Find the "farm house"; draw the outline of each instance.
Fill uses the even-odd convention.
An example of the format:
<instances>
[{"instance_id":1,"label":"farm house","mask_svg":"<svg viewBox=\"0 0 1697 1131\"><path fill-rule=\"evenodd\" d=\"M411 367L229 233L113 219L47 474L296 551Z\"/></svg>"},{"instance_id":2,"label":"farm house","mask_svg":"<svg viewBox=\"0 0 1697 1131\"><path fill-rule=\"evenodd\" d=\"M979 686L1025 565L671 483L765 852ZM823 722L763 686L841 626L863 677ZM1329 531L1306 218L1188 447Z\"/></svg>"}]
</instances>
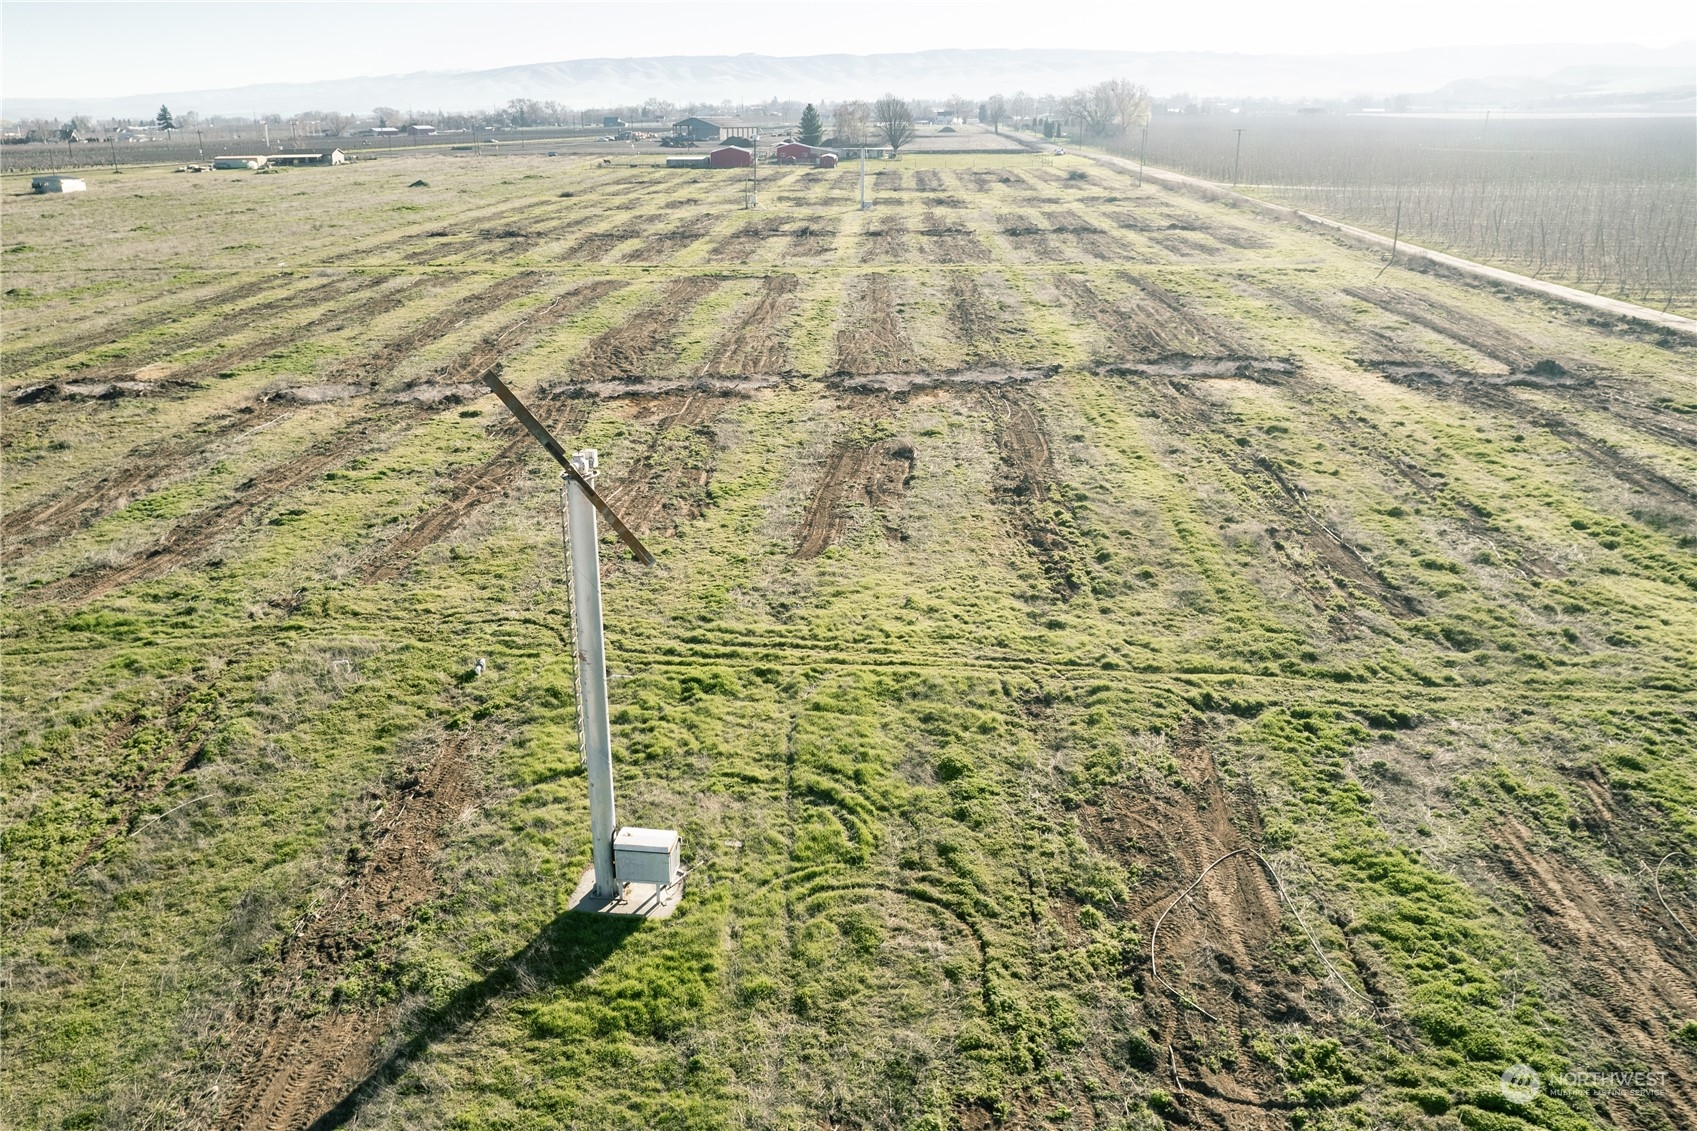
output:
<instances>
[{"instance_id":1,"label":"farm house","mask_svg":"<svg viewBox=\"0 0 1697 1131\"><path fill-rule=\"evenodd\" d=\"M64 193L85 191L87 186L82 179L53 174L34 177L32 181L32 190L37 194L54 193Z\"/></svg>"},{"instance_id":2,"label":"farm house","mask_svg":"<svg viewBox=\"0 0 1697 1131\"><path fill-rule=\"evenodd\" d=\"M346 157L341 149L333 149L329 151L314 152L279 153L268 157L268 163L274 166L294 166L339 165L345 163Z\"/></svg>"},{"instance_id":3,"label":"farm house","mask_svg":"<svg viewBox=\"0 0 1697 1131\"><path fill-rule=\"evenodd\" d=\"M708 166L717 168L750 167L754 162L753 151L737 146L727 145L712 150L708 156Z\"/></svg>"},{"instance_id":4,"label":"farm house","mask_svg":"<svg viewBox=\"0 0 1697 1131\"><path fill-rule=\"evenodd\" d=\"M214 157L211 166L215 169L258 169L267 163L268 159L266 155L226 155Z\"/></svg>"}]
</instances>

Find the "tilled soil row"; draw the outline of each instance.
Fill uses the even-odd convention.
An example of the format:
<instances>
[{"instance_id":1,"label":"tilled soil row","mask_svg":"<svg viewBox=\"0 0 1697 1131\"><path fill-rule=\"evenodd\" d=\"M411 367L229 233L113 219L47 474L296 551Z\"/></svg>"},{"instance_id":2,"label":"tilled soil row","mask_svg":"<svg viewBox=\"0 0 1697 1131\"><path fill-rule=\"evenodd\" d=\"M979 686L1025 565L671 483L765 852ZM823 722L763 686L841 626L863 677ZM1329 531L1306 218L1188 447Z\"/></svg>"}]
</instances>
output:
<instances>
[{"instance_id":1,"label":"tilled soil row","mask_svg":"<svg viewBox=\"0 0 1697 1131\"><path fill-rule=\"evenodd\" d=\"M1632 429L1680 446L1697 449L1697 430L1660 418L1646 395L1620 379L1596 373L1580 363L1549 358L1524 338L1445 304L1378 289L1348 288L1346 292L1494 359L1512 370L1507 379L1453 371L1415 345L1391 333L1346 323L1350 331L1398 354L1398 360L1365 360L1361 363L1404 385L1460 401L1547 430L1569 444L1573 451L1609 475L1688 512L1697 504L1697 490L1665 475L1590 433L1567 417L1548 412L1516 391L1522 387L1549 393L1610 416Z\"/></svg>"},{"instance_id":2,"label":"tilled soil row","mask_svg":"<svg viewBox=\"0 0 1697 1131\"><path fill-rule=\"evenodd\" d=\"M160 392L197 388L199 381L267 356L317 334L342 330L349 319L374 317L403 306L415 296L416 289L440 286L442 281L432 279L384 288L386 278L362 276L315 288L317 298L330 299L353 296L353 303L334 306L302 325L270 333L252 341L182 365L171 366L168 353L155 354L155 361L141 368L164 367L168 379L151 381ZM138 370L134 359L75 372L75 384L124 377ZM18 392L13 402L23 404L60 399L72 381L65 379ZM176 347L189 346L221 335L213 334L177 340ZM266 312L272 315L281 312L274 307Z\"/></svg>"},{"instance_id":3,"label":"tilled soil row","mask_svg":"<svg viewBox=\"0 0 1697 1131\"><path fill-rule=\"evenodd\" d=\"M36 543L83 528L168 479L181 475L186 461L233 434L263 427L295 410L296 399L278 395L244 407L223 422L131 452L121 468L88 487L72 489L60 495L6 515L3 531L7 545ZM502 280L454 305L451 309L432 316L378 348L373 354L344 362L331 371L330 383L351 382L350 389L373 384L407 357L447 335L473 317L484 315L535 289L543 281L540 275L526 274ZM413 292L385 297L385 309L394 308Z\"/></svg>"},{"instance_id":4,"label":"tilled soil row","mask_svg":"<svg viewBox=\"0 0 1697 1131\"><path fill-rule=\"evenodd\" d=\"M1145 367L1117 367L1162 423L1186 436L1196 450L1208 451L1281 521L1269 535L1283 567L1319 609L1327 611L1335 593L1350 598L1351 586L1366 593L1395 618L1421 616L1418 604L1385 577L1356 547L1308 507L1305 493L1291 482L1273 461L1221 443L1218 425L1201 399L1188 395L1180 379L1146 374ZM1229 329L1191 311L1156 283L1131 277L1142 294L1127 307L1103 303L1083 280L1060 276L1056 285L1076 303L1081 316L1096 321L1116 347L1135 353L1173 345L1202 346L1232 362L1232 375L1248 353ZM1353 617L1333 626L1340 634L1354 631ZM1263 379L1289 380L1273 365Z\"/></svg>"},{"instance_id":5,"label":"tilled soil row","mask_svg":"<svg viewBox=\"0 0 1697 1131\"><path fill-rule=\"evenodd\" d=\"M439 226L431 232L412 231L385 237L372 243L338 253L321 261L326 266L356 264L373 256L433 239L452 238L433 234L437 232L451 233L460 228L474 227L479 230L496 231L520 225L549 209L553 202L547 198L528 200L508 205L486 212L471 209L454 217L437 221Z\"/></svg>"},{"instance_id":6,"label":"tilled soil row","mask_svg":"<svg viewBox=\"0 0 1697 1131\"><path fill-rule=\"evenodd\" d=\"M37 599L88 600L133 582L160 577L213 547L248 517L260 511L277 498L312 481L346 461L377 438L441 410L438 400L423 399L386 406L279 466L257 475L238 487L235 497L196 513L175 525L152 550L120 563L63 578L34 592ZM492 335L437 373L440 386L473 386L487 372L500 366L501 358L623 284L612 280L600 280L579 286L546 308L530 312L504 330Z\"/></svg>"},{"instance_id":7,"label":"tilled soil row","mask_svg":"<svg viewBox=\"0 0 1697 1131\"><path fill-rule=\"evenodd\" d=\"M902 437L876 437L876 432L862 434L858 427L832 445L803 516L792 556L800 560L812 560L840 541L850 526L855 504L867 506L873 519L879 522L886 539L895 543L906 537L890 520L890 512L899 505L913 476L917 458L912 442ZM851 418L861 423L888 421L890 403L882 396L846 396L841 402Z\"/></svg>"},{"instance_id":8,"label":"tilled soil row","mask_svg":"<svg viewBox=\"0 0 1697 1131\"><path fill-rule=\"evenodd\" d=\"M975 237L972 229L954 222L934 212L926 212L923 227L911 233L925 238L925 244L920 253L927 262L950 264L973 264L990 262L991 256L988 248Z\"/></svg>"},{"instance_id":9,"label":"tilled soil row","mask_svg":"<svg viewBox=\"0 0 1697 1131\"><path fill-rule=\"evenodd\" d=\"M1089 257L1096 260L1123 262L1131 258L1130 251L1102 229L1075 212L1068 210L1048 210L1041 213L1051 226L1051 231L1065 235Z\"/></svg>"},{"instance_id":10,"label":"tilled soil row","mask_svg":"<svg viewBox=\"0 0 1697 1131\"><path fill-rule=\"evenodd\" d=\"M1080 316L1096 324L1104 333L1113 360L1143 361L1178 354L1198 356L1236 355L1239 351L1228 344L1225 335L1210 324L1191 315L1176 298L1152 281L1132 275L1121 276L1137 288L1137 293L1115 302L1102 297L1083 277L1059 274L1052 279L1057 289L1071 301Z\"/></svg>"},{"instance_id":11,"label":"tilled soil row","mask_svg":"<svg viewBox=\"0 0 1697 1131\"><path fill-rule=\"evenodd\" d=\"M835 343L836 356L829 370L834 376L857 376L884 373L910 373L919 370L919 360L912 344L902 329L898 318L892 277L884 274L872 274L865 277L859 301L852 306L843 326L837 333Z\"/></svg>"},{"instance_id":12,"label":"tilled soil row","mask_svg":"<svg viewBox=\"0 0 1697 1131\"><path fill-rule=\"evenodd\" d=\"M647 403L660 414L646 448L604 493L625 520L637 532L649 532L662 517L669 517L671 529L706 511L705 487L711 472L711 460L691 462L688 453L666 437L677 429L701 431L730 404L734 393L688 392L658 395ZM393 580L401 575L422 550L455 532L471 514L507 493L523 468L523 454L534 442L511 422L502 422L499 433L511 437L496 456L457 475L448 496L367 565L362 574L367 581ZM762 293L741 323L698 370L697 377L730 378L780 373L784 358L785 339L777 332L799 283L793 275L769 276ZM639 313L609 332L639 355L664 349L668 339L665 330ZM563 427L574 430L588 420L588 408L580 401L565 410ZM581 382L551 389L553 396L580 392ZM692 303L706 294L687 287L683 297Z\"/></svg>"},{"instance_id":13,"label":"tilled soil row","mask_svg":"<svg viewBox=\"0 0 1697 1131\"><path fill-rule=\"evenodd\" d=\"M164 353L240 331L259 319L327 302L381 283L383 279L353 276L326 282L222 315L213 325L185 331L160 340L153 348ZM4 371L9 375L72 356L94 346L112 344L153 328L171 316L169 312L154 310L103 329L91 331L21 351L6 350ZM223 307L287 287L299 277L293 274L259 276L194 301L198 310ZM125 362L122 371L128 372L147 364L143 361ZM101 371L116 371L114 366L102 366ZM77 380L86 379L79 370Z\"/></svg>"},{"instance_id":14,"label":"tilled soil row","mask_svg":"<svg viewBox=\"0 0 1697 1131\"><path fill-rule=\"evenodd\" d=\"M708 236L719 223L719 217L712 215L702 215L687 219L668 229L649 234L642 243L620 256L620 263L667 263L683 251Z\"/></svg>"},{"instance_id":15,"label":"tilled soil row","mask_svg":"<svg viewBox=\"0 0 1697 1131\"><path fill-rule=\"evenodd\" d=\"M1015 212L998 212L995 217L1002 234L1018 253L1035 262L1052 263L1061 261L1064 257L1058 246L1050 237L1051 230L1048 226L1034 223L1031 217Z\"/></svg>"},{"instance_id":16,"label":"tilled soil row","mask_svg":"<svg viewBox=\"0 0 1697 1131\"><path fill-rule=\"evenodd\" d=\"M687 276L667 283L657 301L637 311L590 342L574 361L572 383L583 385L594 383L637 384L666 356L683 320L699 301L723 285L725 279L708 276Z\"/></svg>"},{"instance_id":17,"label":"tilled soil row","mask_svg":"<svg viewBox=\"0 0 1697 1131\"><path fill-rule=\"evenodd\" d=\"M402 576L421 552L457 531L474 511L509 493L512 483L524 471L524 455L537 442L514 421L507 419L491 430L507 438L501 449L491 458L454 474L447 499L431 508L411 528L376 553L362 568L362 580L369 582L393 580ZM569 402L561 415L552 418L551 431L569 447L571 434L588 421L587 407L580 402Z\"/></svg>"},{"instance_id":18,"label":"tilled soil row","mask_svg":"<svg viewBox=\"0 0 1697 1131\"><path fill-rule=\"evenodd\" d=\"M667 219L665 212L633 217L622 215L618 216L613 227L589 232L559 254L559 261L569 263L587 263L599 261L620 244L633 240L646 238L651 235L653 226Z\"/></svg>"},{"instance_id":19,"label":"tilled soil row","mask_svg":"<svg viewBox=\"0 0 1697 1131\"><path fill-rule=\"evenodd\" d=\"M1697 1016L1697 946L1686 937L1661 927L1659 914L1633 904L1615 884L1603 882L1565 854L1541 845L1526 827L1510 816L1498 829L1485 864L1523 896L1531 932L1552 968L1566 976L1555 980L1557 1003L1580 1028L1595 1035L1599 1052L1608 1057L1625 1057L1660 1071L1661 1081L1648 1098L1669 1126L1697 1126L1697 1060L1671 1052L1667 1034L1671 1020ZM1606 1098L1610 1121L1619 1126L1647 1126L1627 1094Z\"/></svg>"},{"instance_id":20,"label":"tilled soil row","mask_svg":"<svg viewBox=\"0 0 1697 1131\"><path fill-rule=\"evenodd\" d=\"M1066 599L1086 589L1088 575L1059 519L1063 515L1070 516L1070 508L1055 499L1056 471L1048 438L1038 407L1028 392L1019 388L1004 388L985 392L983 402L992 423L992 432L1001 463L1001 475L993 490L993 498L1032 553L1056 594Z\"/></svg>"},{"instance_id":21,"label":"tilled soil row","mask_svg":"<svg viewBox=\"0 0 1697 1131\"><path fill-rule=\"evenodd\" d=\"M757 300L734 329L714 347L708 358L698 369L698 375L710 377L732 377L783 374L788 371L788 336L783 332L785 320L794 307L800 280L795 275L777 274L766 277Z\"/></svg>"},{"instance_id":22,"label":"tilled soil row","mask_svg":"<svg viewBox=\"0 0 1697 1131\"><path fill-rule=\"evenodd\" d=\"M682 525L704 514L708 507L707 489L713 470L713 420L734 402L730 396L696 393L655 399L651 408L659 413L641 452L605 490L605 498L635 532L675 535Z\"/></svg>"},{"instance_id":23,"label":"tilled soil row","mask_svg":"<svg viewBox=\"0 0 1697 1131\"><path fill-rule=\"evenodd\" d=\"M859 260L863 263L887 263L898 262L906 258L909 247L906 222L898 216L882 215L862 232Z\"/></svg>"},{"instance_id":24,"label":"tilled soil row","mask_svg":"<svg viewBox=\"0 0 1697 1131\"><path fill-rule=\"evenodd\" d=\"M463 732L447 736L428 765L410 767L385 798L379 825L349 854L350 872L340 892L282 943L276 961L276 972L253 990L242 1009L231 1047L242 1051L229 1105L217 1115L219 1127L264 1130L309 1126L357 1086L371 1070L392 1011L381 1006L325 1003L330 983L344 977L349 965L386 956L414 913L437 893L436 858L448 840L452 824L474 805L479 792L471 737Z\"/></svg>"},{"instance_id":25,"label":"tilled soil row","mask_svg":"<svg viewBox=\"0 0 1697 1131\"><path fill-rule=\"evenodd\" d=\"M1134 1052L1139 1068L1161 1079L1172 1101L1170 1121L1230 1131L1262 1131L1287 1125L1293 1102L1274 1067L1242 1047L1235 1056L1220 1056L1222 1032L1245 1044L1248 1035L1295 1024L1334 1027L1338 1019L1328 1007L1339 995L1307 973L1297 972L1285 952L1285 911L1261 863L1247 853L1224 861L1183 901L1176 897L1208 867L1234 850L1257 846L1262 822L1253 790L1224 787L1200 727L1192 724L1174 742L1184 787L1115 786L1079 815L1081 831L1098 850L1120 859L1142 879L1133 895L1135 919L1152 943L1161 981L1151 976L1149 953L1140 955L1133 977L1139 993L1139 1026L1149 1036ZM1350 972L1375 995L1372 971L1358 968ZM1332 960L1349 971L1341 955Z\"/></svg>"}]
</instances>

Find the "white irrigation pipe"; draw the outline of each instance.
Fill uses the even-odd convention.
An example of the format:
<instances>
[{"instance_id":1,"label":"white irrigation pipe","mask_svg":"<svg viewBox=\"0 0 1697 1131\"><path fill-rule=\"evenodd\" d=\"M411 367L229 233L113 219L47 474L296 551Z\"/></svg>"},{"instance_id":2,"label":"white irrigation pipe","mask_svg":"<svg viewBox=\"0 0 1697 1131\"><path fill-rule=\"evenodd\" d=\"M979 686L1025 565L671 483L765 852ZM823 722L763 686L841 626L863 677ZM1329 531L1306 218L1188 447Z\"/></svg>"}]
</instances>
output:
<instances>
[{"instance_id":1,"label":"white irrigation pipe","mask_svg":"<svg viewBox=\"0 0 1697 1131\"><path fill-rule=\"evenodd\" d=\"M179 804L168 810L155 816L137 827L131 836L138 835L142 830L185 807L197 802L208 800L214 794L204 794L192 798Z\"/></svg>"},{"instance_id":2,"label":"white irrigation pipe","mask_svg":"<svg viewBox=\"0 0 1697 1131\"><path fill-rule=\"evenodd\" d=\"M1281 878L1267 859L1255 849L1246 847L1228 852L1212 862L1170 902L1157 919L1151 933L1150 944L1150 964L1151 972L1160 985L1180 1001L1190 1004L1201 1014L1217 1024L1222 1022L1195 1002L1188 1002L1186 996L1165 980L1159 972L1156 949L1159 931L1169 912L1195 890L1215 867L1233 857L1246 854L1254 857L1272 878L1278 896L1282 905L1287 906L1303 930L1317 956L1346 992L1372 1009L1376 1009L1374 1003L1354 989L1330 961L1284 889Z\"/></svg>"},{"instance_id":3,"label":"white irrigation pipe","mask_svg":"<svg viewBox=\"0 0 1697 1131\"><path fill-rule=\"evenodd\" d=\"M1667 913L1693 941L1697 941L1697 937L1677 914L1672 909L1663 896L1659 883L1659 874L1666 861L1676 856L1684 857L1684 853L1676 851L1668 854L1659 860L1653 872L1652 877L1653 886L1659 901Z\"/></svg>"}]
</instances>

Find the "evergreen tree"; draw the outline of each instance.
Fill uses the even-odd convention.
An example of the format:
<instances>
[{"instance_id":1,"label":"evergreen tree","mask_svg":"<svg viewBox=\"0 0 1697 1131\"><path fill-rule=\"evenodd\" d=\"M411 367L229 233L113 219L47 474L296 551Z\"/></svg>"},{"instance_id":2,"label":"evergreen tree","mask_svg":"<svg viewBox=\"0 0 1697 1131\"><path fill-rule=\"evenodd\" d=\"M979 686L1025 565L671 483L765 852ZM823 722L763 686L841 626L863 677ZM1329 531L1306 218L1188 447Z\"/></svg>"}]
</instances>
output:
<instances>
[{"instance_id":1,"label":"evergreen tree","mask_svg":"<svg viewBox=\"0 0 1697 1131\"><path fill-rule=\"evenodd\" d=\"M802 143L811 146L819 146L823 139L823 128L820 116L812 104L807 104L800 118L799 139Z\"/></svg>"},{"instance_id":2,"label":"evergreen tree","mask_svg":"<svg viewBox=\"0 0 1697 1131\"><path fill-rule=\"evenodd\" d=\"M162 104L156 116L156 123L160 129L170 130L175 128L175 122L172 115L167 106Z\"/></svg>"}]
</instances>

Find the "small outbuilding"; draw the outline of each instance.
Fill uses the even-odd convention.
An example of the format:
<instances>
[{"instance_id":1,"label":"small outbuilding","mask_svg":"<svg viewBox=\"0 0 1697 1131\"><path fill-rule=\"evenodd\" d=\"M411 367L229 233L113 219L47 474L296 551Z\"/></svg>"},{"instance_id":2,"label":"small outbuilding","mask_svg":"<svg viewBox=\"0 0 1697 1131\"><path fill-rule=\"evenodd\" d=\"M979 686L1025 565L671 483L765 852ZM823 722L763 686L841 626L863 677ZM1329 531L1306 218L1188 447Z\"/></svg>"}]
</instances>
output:
<instances>
[{"instance_id":1,"label":"small outbuilding","mask_svg":"<svg viewBox=\"0 0 1697 1131\"><path fill-rule=\"evenodd\" d=\"M257 169L265 165L269 158L265 155L225 155L214 157L212 164L213 169Z\"/></svg>"},{"instance_id":2,"label":"small outbuilding","mask_svg":"<svg viewBox=\"0 0 1697 1131\"><path fill-rule=\"evenodd\" d=\"M774 155L778 163L783 164L807 163L812 164L823 164L826 157L831 158L833 166L837 159L837 154L820 146L815 146L795 141L787 141L775 147Z\"/></svg>"},{"instance_id":3,"label":"small outbuilding","mask_svg":"<svg viewBox=\"0 0 1697 1131\"><path fill-rule=\"evenodd\" d=\"M753 165L754 156L751 150L735 146L727 145L712 150L707 157L709 165L716 168L749 167Z\"/></svg>"},{"instance_id":4,"label":"small outbuilding","mask_svg":"<svg viewBox=\"0 0 1697 1131\"><path fill-rule=\"evenodd\" d=\"M268 163L275 166L295 166L338 165L346 162L345 154L339 148L324 152L301 152L272 154L268 158Z\"/></svg>"},{"instance_id":5,"label":"small outbuilding","mask_svg":"<svg viewBox=\"0 0 1697 1131\"><path fill-rule=\"evenodd\" d=\"M692 156L690 157L668 157L666 161L666 168L710 168L710 158L706 156Z\"/></svg>"},{"instance_id":6,"label":"small outbuilding","mask_svg":"<svg viewBox=\"0 0 1697 1131\"><path fill-rule=\"evenodd\" d=\"M838 155L831 152L825 152L818 155L816 162L817 167L823 169L832 169L837 167L838 163Z\"/></svg>"},{"instance_id":7,"label":"small outbuilding","mask_svg":"<svg viewBox=\"0 0 1697 1131\"><path fill-rule=\"evenodd\" d=\"M434 135L437 131L437 126L423 123L410 123L401 128L402 132L417 136L425 136Z\"/></svg>"},{"instance_id":8,"label":"small outbuilding","mask_svg":"<svg viewBox=\"0 0 1697 1131\"><path fill-rule=\"evenodd\" d=\"M623 129L627 124L625 121L616 115L605 115L602 119L602 128Z\"/></svg>"},{"instance_id":9,"label":"small outbuilding","mask_svg":"<svg viewBox=\"0 0 1697 1131\"><path fill-rule=\"evenodd\" d=\"M38 194L55 193L64 193L86 191L87 185L82 179L53 174L34 177L32 181L32 191Z\"/></svg>"}]
</instances>

